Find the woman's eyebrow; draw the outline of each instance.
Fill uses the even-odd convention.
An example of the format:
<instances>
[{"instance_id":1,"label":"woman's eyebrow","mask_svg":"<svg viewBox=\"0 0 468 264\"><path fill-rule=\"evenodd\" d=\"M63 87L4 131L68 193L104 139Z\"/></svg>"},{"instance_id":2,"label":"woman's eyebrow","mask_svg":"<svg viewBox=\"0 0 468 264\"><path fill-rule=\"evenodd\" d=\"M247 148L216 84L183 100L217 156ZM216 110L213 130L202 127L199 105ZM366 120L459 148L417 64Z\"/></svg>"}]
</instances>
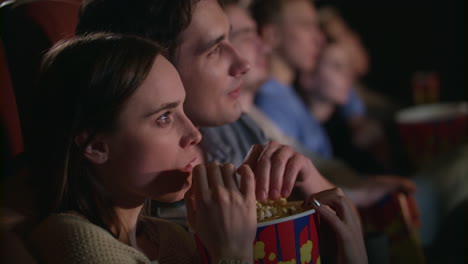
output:
<instances>
[{"instance_id":1,"label":"woman's eyebrow","mask_svg":"<svg viewBox=\"0 0 468 264\"><path fill-rule=\"evenodd\" d=\"M146 118L158 113L164 110L172 109L177 107L180 103L179 101L177 102L171 102L163 104L155 109L145 114L144 117Z\"/></svg>"}]
</instances>

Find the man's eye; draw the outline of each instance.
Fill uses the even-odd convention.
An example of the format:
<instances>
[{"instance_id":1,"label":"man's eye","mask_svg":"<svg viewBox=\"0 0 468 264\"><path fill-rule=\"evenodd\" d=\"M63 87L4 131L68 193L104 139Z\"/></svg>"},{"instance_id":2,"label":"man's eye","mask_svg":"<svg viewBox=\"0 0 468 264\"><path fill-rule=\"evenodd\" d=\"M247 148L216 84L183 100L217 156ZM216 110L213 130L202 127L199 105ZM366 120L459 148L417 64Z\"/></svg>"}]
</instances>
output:
<instances>
[{"instance_id":1,"label":"man's eye","mask_svg":"<svg viewBox=\"0 0 468 264\"><path fill-rule=\"evenodd\" d=\"M219 53L221 49L220 45L218 45L207 55L210 56L211 56Z\"/></svg>"},{"instance_id":2,"label":"man's eye","mask_svg":"<svg viewBox=\"0 0 468 264\"><path fill-rule=\"evenodd\" d=\"M172 121L171 116L171 112L166 112L158 118L156 122L157 124L157 125L161 126L165 126L169 124Z\"/></svg>"}]
</instances>

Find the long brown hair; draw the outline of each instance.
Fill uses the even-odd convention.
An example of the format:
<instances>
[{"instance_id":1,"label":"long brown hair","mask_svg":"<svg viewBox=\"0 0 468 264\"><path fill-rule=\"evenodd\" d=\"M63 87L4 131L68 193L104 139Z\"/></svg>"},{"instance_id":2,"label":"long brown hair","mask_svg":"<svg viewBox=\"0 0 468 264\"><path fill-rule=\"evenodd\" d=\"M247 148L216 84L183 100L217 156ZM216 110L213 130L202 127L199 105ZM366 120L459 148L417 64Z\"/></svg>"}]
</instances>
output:
<instances>
[{"instance_id":1,"label":"long brown hair","mask_svg":"<svg viewBox=\"0 0 468 264\"><path fill-rule=\"evenodd\" d=\"M71 211L78 212L94 223L118 235L121 225L113 209L109 193L91 173L90 164L83 155L83 149L93 138L96 133L114 130L116 119L127 100L144 81L157 55L161 53L161 49L154 43L137 37L103 34L95 34L69 40L55 45L44 57L36 91L34 112L31 116L31 125L35 132L27 149L31 162L33 184L38 191L40 214L41 219L52 213ZM79 147L75 142L75 137L85 132L88 136L86 142Z\"/></svg>"}]
</instances>

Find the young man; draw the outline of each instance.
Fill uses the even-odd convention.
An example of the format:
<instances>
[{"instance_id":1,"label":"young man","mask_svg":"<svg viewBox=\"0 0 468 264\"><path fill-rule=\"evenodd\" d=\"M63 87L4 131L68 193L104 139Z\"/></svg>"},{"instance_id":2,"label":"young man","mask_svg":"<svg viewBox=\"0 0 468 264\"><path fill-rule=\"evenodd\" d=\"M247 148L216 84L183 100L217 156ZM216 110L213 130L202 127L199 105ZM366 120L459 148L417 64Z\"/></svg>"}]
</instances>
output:
<instances>
[{"instance_id":1,"label":"young man","mask_svg":"<svg viewBox=\"0 0 468 264\"><path fill-rule=\"evenodd\" d=\"M294 187L304 199L317 191L335 187L320 175L309 159L298 153L291 148L274 142L262 145L256 145L252 147L252 143L264 143L265 139L260 129L247 117L243 115L239 100L241 86L244 75L250 68L249 64L241 58L228 39L231 27L227 18L218 2L214 0L184 1L167 0L163 1L143 0L136 2L129 0L91 0L84 2L80 12L77 34L83 34L102 31L140 35L154 40L167 48L169 58L179 72L187 94L184 109L188 117L198 126L205 127L228 125L225 129L232 131L229 139L212 136L208 128L202 130L205 139L200 148L199 162L207 162L215 160L221 162L232 162L238 166L239 157L251 150L245 160L254 170L256 177L256 192L258 200L275 199L281 196L288 197ZM250 138L240 137L235 132L239 126L250 131Z\"/></svg>"}]
</instances>

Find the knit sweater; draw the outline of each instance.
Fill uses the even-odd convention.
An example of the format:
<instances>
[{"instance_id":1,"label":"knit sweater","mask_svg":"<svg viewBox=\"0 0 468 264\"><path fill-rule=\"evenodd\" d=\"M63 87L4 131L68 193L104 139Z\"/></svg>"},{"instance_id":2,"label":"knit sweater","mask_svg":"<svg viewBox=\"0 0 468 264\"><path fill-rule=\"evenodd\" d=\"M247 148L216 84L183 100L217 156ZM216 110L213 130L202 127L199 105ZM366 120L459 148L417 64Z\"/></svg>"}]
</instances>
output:
<instances>
[{"instance_id":1,"label":"knit sweater","mask_svg":"<svg viewBox=\"0 0 468 264\"><path fill-rule=\"evenodd\" d=\"M134 248L123 243L118 240L107 231L83 218L78 216L67 214L59 214L50 216L35 229L28 240L28 245L31 252L40 263L87 263L91 264L112 263L151 263L149 259L142 253ZM199 262L195 242L192 236L182 228L175 224L167 221L155 218L145 218L144 232L151 232L150 235L154 240L159 241L159 256L158 261L160 264L171 263L195 263Z\"/></svg>"}]
</instances>

